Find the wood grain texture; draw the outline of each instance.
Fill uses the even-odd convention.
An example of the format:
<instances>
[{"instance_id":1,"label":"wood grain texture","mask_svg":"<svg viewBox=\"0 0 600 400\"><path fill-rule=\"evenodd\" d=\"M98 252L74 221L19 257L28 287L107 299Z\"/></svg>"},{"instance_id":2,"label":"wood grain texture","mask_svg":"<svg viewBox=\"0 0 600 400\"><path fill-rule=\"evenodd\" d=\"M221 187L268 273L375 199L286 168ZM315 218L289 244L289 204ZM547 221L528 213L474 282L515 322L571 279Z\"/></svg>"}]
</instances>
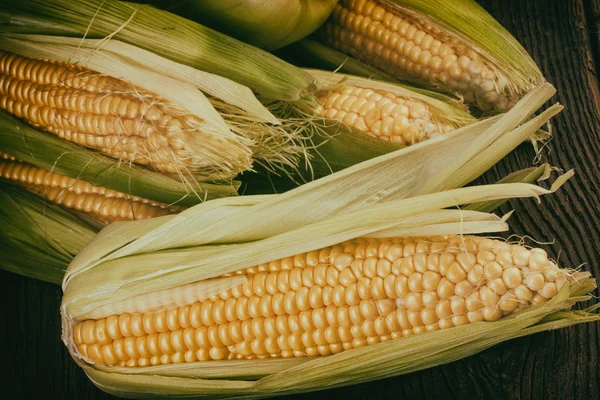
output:
<instances>
[{"instance_id":1,"label":"wood grain texture","mask_svg":"<svg viewBox=\"0 0 600 400\"><path fill-rule=\"evenodd\" d=\"M514 201L503 207L503 211L517 210L510 221L513 233L533 237L542 242L554 242L552 246L542 245L565 267L582 267L600 278L600 94L597 64L600 0L480 0L482 4L521 41L538 63L549 81L556 85L559 93L554 100L568 107L554 122L554 139L544 151L543 160L566 170L574 168L577 174L557 195L542 198L541 205L532 200ZM332 397L357 399L600 399L600 324L596 323L536 335L507 342L464 360L404 376L343 388L289 397L293 399L328 399ZM60 339L59 307L61 292L58 287L0 272L0 298L4 307L0 337L4 350L4 370L0 378L2 393L7 399L26 399L44 396L60 399L107 399L112 398L94 387L70 358ZM530 166L535 155L530 145L524 145L484 175L480 182L492 182L512 171Z\"/></svg>"}]
</instances>

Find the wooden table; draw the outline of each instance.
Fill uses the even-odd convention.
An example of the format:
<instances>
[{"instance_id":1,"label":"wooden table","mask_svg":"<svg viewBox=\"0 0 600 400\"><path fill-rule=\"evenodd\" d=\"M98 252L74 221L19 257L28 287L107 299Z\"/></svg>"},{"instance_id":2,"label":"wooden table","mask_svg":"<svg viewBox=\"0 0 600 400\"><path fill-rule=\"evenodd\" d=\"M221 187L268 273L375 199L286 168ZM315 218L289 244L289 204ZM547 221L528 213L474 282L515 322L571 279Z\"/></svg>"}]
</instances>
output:
<instances>
[{"instance_id":1,"label":"wooden table","mask_svg":"<svg viewBox=\"0 0 600 400\"><path fill-rule=\"evenodd\" d=\"M577 174L556 195L544 197L540 206L533 200L513 201L500 211L517 210L510 220L513 233L530 236L542 242L554 242L552 246L542 245L564 267L582 267L600 278L600 84L599 80L600 0L480 0L482 4L519 39L536 60L547 78L559 90L555 100L566 106L566 110L554 120L554 139L543 153L543 160L566 170L574 168ZM299 399L328 399L334 397L353 399L600 399L600 323L583 325L509 341L467 359L409 375L333 390L295 396ZM107 399L112 397L95 388L71 359L60 339L61 330L58 310L62 293L59 287L0 271L0 304L4 305L0 331L3 371L0 377L0 391L5 399L53 398L58 399ZM483 176L480 182L492 182L509 172L530 166L535 155L530 145L523 145Z\"/></svg>"}]
</instances>

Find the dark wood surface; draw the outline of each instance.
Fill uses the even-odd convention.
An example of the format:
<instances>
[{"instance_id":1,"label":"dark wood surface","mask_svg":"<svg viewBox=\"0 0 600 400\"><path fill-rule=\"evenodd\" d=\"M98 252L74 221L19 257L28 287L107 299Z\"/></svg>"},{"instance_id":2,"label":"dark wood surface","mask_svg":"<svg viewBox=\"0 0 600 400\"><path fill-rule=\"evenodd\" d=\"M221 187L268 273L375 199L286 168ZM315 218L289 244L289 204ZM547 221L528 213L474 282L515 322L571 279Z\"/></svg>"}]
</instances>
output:
<instances>
[{"instance_id":1,"label":"dark wood surface","mask_svg":"<svg viewBox=\"0 0 600 400\"><path fill-rule=\"evenodd\" d=\"M566 106L566 110L554 121L554 139L544 153L543 160L566 170L574 167L576 174L557 195L543 198L540 206L532 200L512 202L501 210L516 209L510 221L513 234L532 236L542 242L555 242L544 246L563 267L580 267L600 278L600 122L599 55L600 0L481 0L481 4L512 32L532 54L549 81L560 91L555 100ZM299 399L326 399L334 397L358 399L600 399L600 322L536 335L506 342L465 360L408 375L345 388L295 396ZM112 397L95 388L70 358L60 339L61 330L58 310L62 293L58 287L0 271L0 302L3 306L0 340L2 347L2 372L0 376L0 397L7 399L31 399L39 397L59 399L108 399ZM530 166L535 155L530 146L524 145L483 176L482 181L493 181L511 171Z\"/></svg>"}]
</instances>

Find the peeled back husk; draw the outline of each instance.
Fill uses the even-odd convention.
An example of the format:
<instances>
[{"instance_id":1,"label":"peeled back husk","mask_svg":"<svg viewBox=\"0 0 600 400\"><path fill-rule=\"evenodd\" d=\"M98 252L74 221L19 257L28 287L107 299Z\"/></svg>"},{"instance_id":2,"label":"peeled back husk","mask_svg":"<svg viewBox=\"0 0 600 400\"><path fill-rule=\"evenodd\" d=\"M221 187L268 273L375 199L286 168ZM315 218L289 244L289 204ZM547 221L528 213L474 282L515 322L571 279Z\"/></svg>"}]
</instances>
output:
<instances>
[{"instance_id":1,"label":"peeled back husk","mask_svg":"<svg viewBox=\"0 0 600 400\"><path fill-rule=\"evenodd\" d=\"M477 323L404 337L316 358L295 354L291 358L220 360L219 353L209 353L218 360L183 362L183 353L178 353L181 363L170 364L170 355L139 366L112 361L106 366L97 356L98 345L85 339L83 346L79 334L97 321L97 335L103 334L108 317L125 321L134 314L151 333L154 325L146 325L147 318L210 298L216 302L234 299L226 294L223 300L218 295L246 283L246 276L234 272L260 265L269 267L276 259L295 260L294 256L360 238L408 238L424 234L453 235L503 231L507 229L505 219L490 214L457 210L456 206L487 200L539 196L556 190L568 176L562 176L550 190L527 184L508 184L470 187L360 206L355 198L320 220L323 209L310 202L313 193L296 190L280 197L250 198L238 204L228 201L220 206L198 207L178 216L157 221L145 228L137 222L115 224L85 248L71 265L63 283L63 339L74 358L98 387L114 395L144 397L184 395L225 398L254 397L296 393L357 383L411 372L469 356L497 343L531 333L600 319L596 314L568 311L575 303L590 299L586 294L595 288L595 281L586 273L578 274L571 279L562 277L560 291L538 304L524 307L510 316L491 322ZM138 337L138 343L158 339L162 350L170 333ZM275 231L255 222L253 216L277 221ZM291 205L294 211L304 211L307 219L302 224L288 210ZM195 235L184 242L173 240L173 232ZM112 339L98 335L104 346L112 346ZM212 232L198 233L207 224L211 224ZM234 216L239 223L234 230L229 222ZM122 234L121 244L108 240ZM183 331L173 331L172 341ZM247 218L239 216L238 210L246 212ZM455 236L455 243L461 243L462 236ZM101 352L109 358L110 348ZM197 340L202 341L200 325ZM371 368L364 369L367 358ZM360 187L361 180L353 183Z\"/></svg>"},{"instance_id":2,"label":"peeled back husk","mask_svg":"<svg viewBox=\"0 0 600 400\"><path fill-rule=\"evenodd\" d=\"M187 0L176 2L157 0L152 0L148 3L195 21L255 46L271 51L275 50L301 39L313 33L327 18L339 0L242 0Z\"/></svg>"}]
</instances>

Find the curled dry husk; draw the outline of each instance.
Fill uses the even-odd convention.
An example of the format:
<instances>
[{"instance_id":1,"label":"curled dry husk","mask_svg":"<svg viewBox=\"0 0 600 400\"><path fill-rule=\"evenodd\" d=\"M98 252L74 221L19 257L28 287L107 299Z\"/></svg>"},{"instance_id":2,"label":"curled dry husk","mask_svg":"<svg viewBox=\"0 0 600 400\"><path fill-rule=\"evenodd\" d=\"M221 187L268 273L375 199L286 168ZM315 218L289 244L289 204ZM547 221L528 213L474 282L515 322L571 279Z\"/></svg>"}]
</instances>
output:
<instances>
[{"instance_id":1,"label":"curled dry husk","mask_svg":"<svg viewBox=\"0 0 600 400\"><path fill-rule=\"evenodd\" d=\"M70 265L63 281L64 295L61 310L63 321L63 339L75 359L98 388L122 397L184 397L253 398L331 388L407 373L463 358L510 338L599 319L592 311L566 311L577 302L586 300L596 282L583 272L547 303L526 308L514 315L491 323L477 323L390 341L325 357L239 361L195 362L143 368L102 367L80 357L72 340L73 323L78 320L101 317L130 299L143 297L151 303L156 293L176 295L179 288L192 283L208 297L225 289L211 287L205 280L243 268L360 237L389 235L400 236L489 233L507 230L506 218L479 211L461 211L460 206L511 198L536 197L554 192L571 176L570 172L558 178L550 189L524 183L507 183L456 189L480 175L489 163L509 152L560 110L556 105L532 120L528 118L555 92L551 86L545 85L535 90L507 114L463 128L441 137L373 159L280 195L251 196L216 200L193 207L177 215L110 225L82 250ZM240 277L233 276L229 284L239 284ZM517 174L506 181L520 179Z\"/></svg>"},{"instance_id":2,"label":"curled dry husk","mask_svg":"<svg viewBox=\"0 0 600 400\"><path fill-rule=\"evenodd\" d=\"M176 2L160 0L147 2L156 6L195 21L248 43L270 51L280 48L303 38L315 31L326 19L330 14L338 0L213 0L187 0Z\"/></svg>"}]
</instances>

